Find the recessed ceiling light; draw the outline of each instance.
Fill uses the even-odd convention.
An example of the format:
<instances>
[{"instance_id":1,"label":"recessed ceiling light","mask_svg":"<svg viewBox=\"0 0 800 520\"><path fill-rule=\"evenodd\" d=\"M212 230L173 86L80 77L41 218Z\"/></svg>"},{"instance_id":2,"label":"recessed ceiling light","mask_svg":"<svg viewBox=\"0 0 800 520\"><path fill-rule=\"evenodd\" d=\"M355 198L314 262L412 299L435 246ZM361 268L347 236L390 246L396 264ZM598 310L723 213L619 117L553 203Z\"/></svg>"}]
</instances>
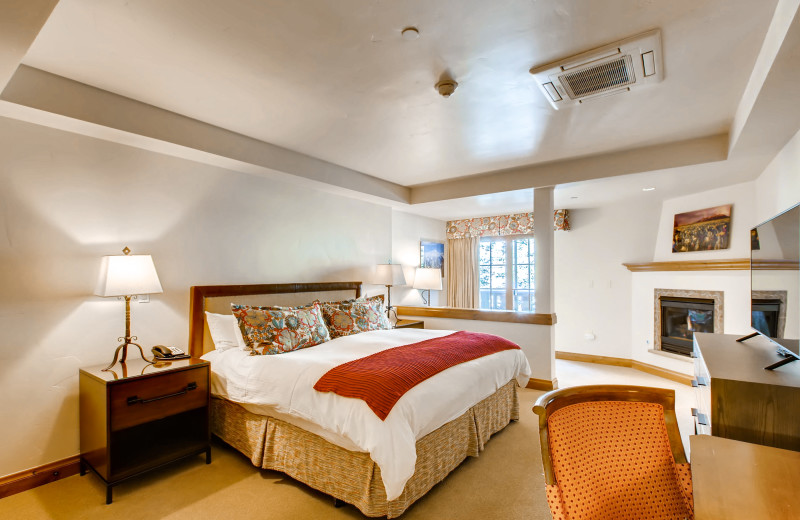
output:
<instances>
[{"instance_id":1,"label":"recessed ceiling light","mask_svg":"<svg viewBox=\"0 0 800 520\"><path fill-rule=\"evenodd\" d=\"M646 187L641 189L645 192L652 191L653 191L657 188L653 187Z\"/></svg>"},{"instance_id":2,"label":"recessed ceiling light","mask_svg":"<svg viewBox=\"0 0 800 520\"><path fill-rule=\"evenodd\" d=\"M415 27L411 26L403 29L401 33L404 40L410 41L418 39L420 35L418 29Z\"/></svg>"}]
</instances>

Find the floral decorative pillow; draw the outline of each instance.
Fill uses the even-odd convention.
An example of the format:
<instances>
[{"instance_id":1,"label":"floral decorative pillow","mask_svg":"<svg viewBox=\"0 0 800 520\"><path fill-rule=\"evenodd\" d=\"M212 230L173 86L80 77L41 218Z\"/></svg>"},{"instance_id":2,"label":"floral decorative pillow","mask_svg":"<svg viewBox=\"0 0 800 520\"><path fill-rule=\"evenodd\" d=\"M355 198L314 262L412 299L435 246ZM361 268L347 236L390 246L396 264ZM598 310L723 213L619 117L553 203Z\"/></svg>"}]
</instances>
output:
<instances>
[{"instance_id":1,"label":"floral decorative pillow","mask_svg":"<svg viewBox=\"0 0 800 520\"><path fill-rule=\"evenodd\" d=\"M338 302L322 303L322 311L332 338L375 330L390 329L391 325L385 312L382 296Z\"/></svg>"},{"instance_id":2,"label":"floral decorative pillow","mask_svg":"<svg viewBox=\"0 0 800 520\"><path fill-rule=\"evenodd\" d=\"M232 313L236 318L248 349L255 354L269 355L283 353L313 346L330 340L331 338L318 302L302 307L256 307L244 305L231 304Z\"/></svg>"}]
</instances>

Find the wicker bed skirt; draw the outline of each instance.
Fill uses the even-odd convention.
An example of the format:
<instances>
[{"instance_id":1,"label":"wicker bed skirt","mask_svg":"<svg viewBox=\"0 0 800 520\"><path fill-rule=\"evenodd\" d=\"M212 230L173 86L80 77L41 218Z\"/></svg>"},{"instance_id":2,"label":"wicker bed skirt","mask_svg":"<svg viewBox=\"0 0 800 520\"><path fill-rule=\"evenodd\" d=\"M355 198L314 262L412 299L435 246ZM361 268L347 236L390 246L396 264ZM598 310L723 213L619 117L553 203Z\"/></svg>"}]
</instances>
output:
<instances>
[{"instance_id":1,"label":"wicker bed skirt","mask_svg":"<svg viewBox=\"0 0 800 520\"><path fill-rule=\"evenodd\" d=\"M505 427L510 421L519 419L519 404L516 389L516 380L512 380L459 417L425 436L417 442L417 461L414 475L407 483L401 496L387 503L380 470L367 453L353 452L335 445L317 435L278 419L251 413L239 405L225 399L213 398L211 404L211 428L213 433L248 457L256 467L280 471L316 489L355 506L364 514L371 517L385 516L392 518L399 516L413 503L441 481L468 456L477 456L491 435Z\"/></svg>"}]
</instances>

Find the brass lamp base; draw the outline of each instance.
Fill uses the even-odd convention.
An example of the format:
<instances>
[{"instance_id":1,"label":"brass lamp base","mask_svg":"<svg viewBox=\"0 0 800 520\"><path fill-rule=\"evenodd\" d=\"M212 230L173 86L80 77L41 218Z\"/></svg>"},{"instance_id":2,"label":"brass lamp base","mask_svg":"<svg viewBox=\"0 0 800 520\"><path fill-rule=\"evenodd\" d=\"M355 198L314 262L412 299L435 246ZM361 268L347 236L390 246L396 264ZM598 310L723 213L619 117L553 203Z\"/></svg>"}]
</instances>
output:
<instances>
[{"instance_id":1,"label":"brass lamp base","mask_svg":"<svg viewBox=\"0 0 800 520\"><path fill-rule=\"evenodd\" d=\"M131 296L125 296L126 310L126 323L125 336L118 338L118 341L124 342L118 346L115 352L113 360L106 368L102 369L102 371L109 371L116 364L119 357L120 350L122 350L122 355L120 361L121 364L125 364L127 356L127 349L128 345L134 345L139 349L142 359L148 363L153 365L154 361L148 360L145 356L141 346L133 341L139 339L135 336L131 336L130 331L130 304Z\"/></svg>"},{"instance_id":2,"label":"brass lamp base","mask_svg":"<svg viewBox=\"0 0 800 520\"><path fill-rule=\"evenodd\" d=\"M117 363L120 351L122 349L122 355L120 360L119 358L119 362L124 365L126 361L127 355L127 349L128 345L132 345L137 347L139 349L142 359L149 364L153 364L154 362L146 358L140 345L129 340L133 339L137 339L138 338L134 337L130 338L125 338L125 342L118 346L115 352L112 362L105 368L101 371L109 371ZM119 338L121 340L124 338Z\"/></svg>"}]
</instances>

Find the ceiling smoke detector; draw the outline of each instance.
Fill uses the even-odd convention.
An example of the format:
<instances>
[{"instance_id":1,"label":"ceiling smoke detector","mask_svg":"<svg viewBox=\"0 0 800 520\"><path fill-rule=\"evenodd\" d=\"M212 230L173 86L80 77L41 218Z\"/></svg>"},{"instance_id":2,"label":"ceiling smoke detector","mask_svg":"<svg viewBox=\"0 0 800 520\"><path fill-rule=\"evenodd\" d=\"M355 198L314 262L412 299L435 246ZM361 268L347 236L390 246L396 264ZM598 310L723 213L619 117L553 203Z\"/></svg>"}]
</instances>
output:
<instances>
[{"instance_id":1,"label":"ceiling smoke detector","mask_svg":"<svg viewBox=\"0 0 800 520\"><path fill-rule=\"evenodd\" d=\"M441 79L435 86L440 95L446 98L448 98L453 94L457 87L458 83L451 79Z\"/></svg>"},{"instance_id":2,"label":"ceiling smoke detector","mask_svg":"<svg viewBox=\"0 0 800 520\"><path fill-rule=\"evenodd\" d=\"M560 61L530 69L542 92L553 107L557 109L567 106L574 106L596 98L627 92L645 85L660 82L663 78L663 65L660 30L656 29L651 31L597 48Z\"/></svg>"}]
</instances>

